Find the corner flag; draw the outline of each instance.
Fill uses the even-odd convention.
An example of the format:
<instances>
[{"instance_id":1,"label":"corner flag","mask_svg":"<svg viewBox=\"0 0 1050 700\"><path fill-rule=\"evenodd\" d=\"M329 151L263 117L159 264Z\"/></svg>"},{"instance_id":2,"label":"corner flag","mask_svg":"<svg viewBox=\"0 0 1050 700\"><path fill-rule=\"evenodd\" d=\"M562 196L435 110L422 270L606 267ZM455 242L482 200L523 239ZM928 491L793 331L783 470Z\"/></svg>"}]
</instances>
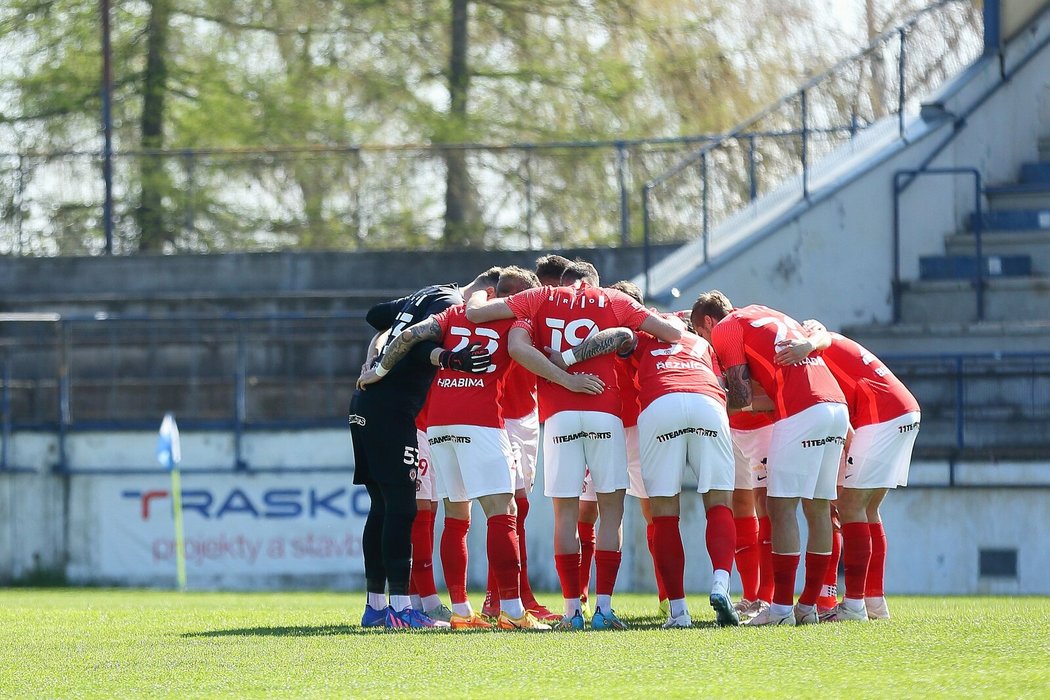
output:
<instances>
[{"instance_id":1,"label":"corner flag","mask_svg":"<svg viewBox=\"0 0 1050 700\"><path fill-rule=\"evenodd\" d=\"M181 450L179 433L173 412L167 412L160 427L156 451L156 456L161 465L171 472L171 487L176 549L177 584L180 591L184 591L186 587L185 552L181 495L181 482L178 464L181 460Z\"/></svg>"}]
</instances>

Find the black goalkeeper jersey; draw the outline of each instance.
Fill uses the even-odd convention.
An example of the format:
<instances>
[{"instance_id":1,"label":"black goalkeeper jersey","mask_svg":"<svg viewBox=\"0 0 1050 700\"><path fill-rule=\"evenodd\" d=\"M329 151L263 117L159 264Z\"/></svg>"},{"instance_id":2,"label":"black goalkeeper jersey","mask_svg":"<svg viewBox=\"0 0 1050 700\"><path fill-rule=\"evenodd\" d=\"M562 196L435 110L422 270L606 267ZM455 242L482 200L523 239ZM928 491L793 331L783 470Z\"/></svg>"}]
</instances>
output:
<instances>
[{"instance_id":1,"label":"black goalkeeper jersey","mask_svg":"<svg viewBox=\"0 0 1050 700\"><path fill-rule=\"evenodd\" d=\"M375 305L367 312L366 321L378 331L390 329L390 333L383 348L377 356L376 363L381 359L394 339L405 329L450 307L464 303L459 287L454 284L429 286L404 297ZM430 353L440 345L431 341L424 341L416 344L412 349L381 381L368 386L364 394L370 399L398 404L409 409L415 416L422 407L437 369L430 362Z\"/></svg>"}]
</instances>

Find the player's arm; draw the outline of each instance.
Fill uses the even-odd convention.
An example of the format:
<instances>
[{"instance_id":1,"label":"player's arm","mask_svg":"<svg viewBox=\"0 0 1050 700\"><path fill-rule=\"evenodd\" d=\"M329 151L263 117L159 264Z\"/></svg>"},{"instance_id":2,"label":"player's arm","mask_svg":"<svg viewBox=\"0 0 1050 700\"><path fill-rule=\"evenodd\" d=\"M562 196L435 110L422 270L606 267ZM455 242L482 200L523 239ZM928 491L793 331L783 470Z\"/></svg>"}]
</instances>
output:
<instances>
[{"instance_id":1,"label":"player's arm","mask_svg":"<svg viewBox=\"0 0 1050 700\"><path fill-rule=\"evenodd\" d=\"M390 329L394 324L398 313L408 298L403 296L403 298L395 299L373 305L366 314L366 321L374 328L378 331Z\"/></svg>"},{"instance_id":2,"label":"player's arm","mask_svg":"<svg viewBox=\"0 0 1050 700\"><path fill-rule=\"evenodd\" d=\"M750 372L747 364L740 364L725 368L724 375L726 384L727 402L727 409L741 410L752 406L753 395Z\"/></svg>"},{"instance_id":3,"label":"player's arm","mask_svg":"<svg viewBox=\"0 0 1050 700\"><path fill-rule=\"evenodd\" d=\"M657 314L650 313L648 317L640 324L639 329L652 335L663 341L671 343L679 341L686 326L677 317L667 318Z\"/></svg>"},{"instance_id":4,"label":"player's arm","mask_svg":"<svg viewBox=\"0 0 1050 700\"><path fill-rule=\"evenodd\" d=\"M489 300L485 291L480 291L473 294L466 302L466 318L473 323L482 323L497 320L514 318L515 314L508 305L505 298L496 298Z\"/></svg>"},{"instance_id":5,"label":"player's arm","mask_svg":"<svg viewBox=\"0 0 1050 700\"><path fill-rule=\"evenodd\" d=\"M633 351L637 344L637 335L627 327L615 327L600 331L583 341L580 345L560 353L547 348L549 360L558 366L564 369L574 364L599 356L615 352L622 357L626 357Z\"/></svg>"},{"instance_id":6,"label":"player's arm","mask_svg":"<svg viewBox=\"0 0 1050 700\"><path fill-rule=\"evenodd\" d=\"M377 332L372 338L367 348L364 362L361 369L362 374L368 371L374 363L389 334L389 329Z\"/></svg>"},{"instance_id":7,"label":"player's arm","mask_svg":"<svg viewBox=\"0 0 1050 700\"><path fill-rule=\"evenodd\" d=\"M534 345L527 329L519 327L512 327L508 335L508 351L512 358L525 368L540 377L558 384L576 393L601 394L606 385L597 377L589 374L571 374L552 363Z\"/></svg>"},{"instance_id":8,"label":"player's arm","mask_svg":"<svg viewBox=\"0 0 1050 700\"><path fill-rule=\"evenodd\" d=\"M774 358L775 362L780 365L792 365L802 361L812 354L821 352L831 346L832 338L824 326L815 320L808 320L803 323L803 328L807 334L806 338L794 339L786 339L777 344L778 351Z\"/></svg>"},{"instance_id":9,"label":"player's arm","mask_svg":"<svg viewBox=\"0 0 1050 700\"><path fill-rule=\"evenodd\" d=\"M392 341L377 366L362 373L357 382L358 388L380 381L416 344L425 341L438 342L443 336L440 325L434 317L430 317L405 329Z\"/></svg>"}]
</instances>

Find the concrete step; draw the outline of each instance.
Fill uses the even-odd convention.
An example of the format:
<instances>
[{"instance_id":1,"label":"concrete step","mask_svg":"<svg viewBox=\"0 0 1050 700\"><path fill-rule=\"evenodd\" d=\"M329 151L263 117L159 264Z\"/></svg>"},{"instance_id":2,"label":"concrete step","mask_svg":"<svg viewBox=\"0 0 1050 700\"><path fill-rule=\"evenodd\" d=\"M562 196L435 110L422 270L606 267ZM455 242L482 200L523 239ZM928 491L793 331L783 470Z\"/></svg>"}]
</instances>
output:
<instances>
[{"instance_id":1,"label":"concrete step","mask_svg":"<svg viewBox=\"0 0 1050 700\"><path fill-rule=\"evenodd\" d=\"M1008 230L997 229L982 232L982 254L986 256L1007 256L1028 255L1031 259L1031 272L1035 275L1050 275L1050 229ZM959 233L946 237L945 243L946 253L955 256L973 256L977 253L974 233Z\"/></svg>"},{"instance_id":2,"label":"concrete step","mask_svg":"<svg viewBox=\"0 0 1050 700\"><path fill-rule=\"evenodd\" d=\"M1038 147L1039 157L1041 161L1050 161L1050 137L1044 137L1039 140Z\"/></svg>"},{"instance_id":3,"label":"concrete step","mask_svg":"<svg viewBox=\"0 0 1050 700\"><path fill-rule=\"evenodd\" d=\"M902 321L908 323L927 323L946 322L969 323L977 320L976 295L972 281L962 280L922 280L904 283L902 290ZM993 277L985 280L985 319L1005 321L1050 320L1050 277Z\"/></svg>"},{"instance_id":4,"label":"concrete step","mask_svg":"<svg viewBox=\"0 0 1050 700\"><path fill-rule=\"evenodd\" d=\"M997 211L984 211L982 218L984 223L983 230L1026 230L1041 229L1050 230L1050 208L1046 209L1013 209ZM968 229L973 230L976 224L976 213L972 213L967 221Z\"/></svg>"},{"instance_id":5,"label":"concrete step","mask_svg":"<svg viewBox=\"0 0 1050 700\"><path fill-rule=\"evenodd\" d=\"M975 278L980 267L985 277L1026 277L1032 275L1032 259L1028 254L1007 256L984 254L980 262L975 255L947 255L921 256L919 262L921 280L969 280Z\"/></svg>"},{"instance_id":6,"label":"concrete step","mask_svg":"<svg viewBox=\"0 0 1050 700\"><path fill-rule=\"evenodd\" d=\"M1020 183L1050 183L1050 161L1041 161L1039 162L1031 162L1022 164Z\"/></svg>"},{"instance_id":7,"label":"concrete step","mask_svg":"<svg viewBox=\"0 0 1050 700\"><path fill-rule=\"evenodd\" d=\"M1050 209L1050 183L1039 182L1037 183L1004 185L984 188L990 210L1030 209L1045 210Z\"/></svg>"},{"instance_id":8,"label":"concrete step","mask_svg":"<svg viewBox=\"0 0 1050 700\"><path fill-rule=\"evenodd\" d=\"M847 327L843 332L881 357L939 353L1043 352L1050 350L1050 320L1026 319L1015 321L955 322L918 322L894 324L876 324Z\"/></svg>"}]
</instances>

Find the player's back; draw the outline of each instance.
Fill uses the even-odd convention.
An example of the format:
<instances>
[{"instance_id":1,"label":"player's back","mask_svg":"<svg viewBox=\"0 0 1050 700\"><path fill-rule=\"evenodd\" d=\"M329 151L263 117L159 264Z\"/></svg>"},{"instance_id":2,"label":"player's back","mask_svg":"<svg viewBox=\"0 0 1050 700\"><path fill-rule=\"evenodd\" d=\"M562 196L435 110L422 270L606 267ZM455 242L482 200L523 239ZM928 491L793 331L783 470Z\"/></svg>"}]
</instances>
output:
<instances>
[{"instance_id":1,"label":"player's back","mask_svg":"<svg viewBox=\"0 0 1050 700\"><path fill-rule=\"evenodd\" d=\"M842 389L850 412L850 420L854 428L886 421L904 414L920 410L918 402L903 383L872 353L855 341L838 333L831 333L832 343L821 355Z\"/></svg>"},{"instance_id":2,"label":"player's back","mask_svg":"<svg viewBox=\"0 0 1050 700\"><path fill-rule=\"evenodd\" d=\"M656 399L666 394L679 392L704 394L725 403L725 392L714 370L715 363L713 351L707 341L691 333L684 333L679 341L672 343L662 341L646 333L639 333L635 354L638 364L638 377L640 403L643 410Z\"/></svg>"},{"instance_id":3,"label":"player's back","mask_svg":"<svg viewBox=\"0 0 1050 700\"><path fill-rule=\"evenodd\" d=\"M805 338L805 332L795 320L783 313L762 305L751 305L733 311L716 326L712 340L720 359L727 366L733 365L723 355L722 346L727 334L738 333L741 339L744 355L753 377L773 401L775 418L779 419L796 414L818 403L827 402L845 403L845 397L824 361L819 357L810 357L798 363L787 366L776 365L774 358L782 341Z\"/></svg>"},{"instance_id":4,"label":"player's back","mask_svg":"<svg viewBox=\"0 0 1050 700\"><path fill-rule=\"evenodd\" d=\"M507 347L507 336L513 321L509 319L479 324L472 323L465 317L465 305L457 305L434 317L443 332L442 347L455 352L477 342L490 356L490 366L485 373L469 374L444 368L439 369L434 378L428 398L429 408L427 422L429 426L452 425L471 425L489 427L503 427L503 417L499 403L504 378L512 363Z\"/></svg>"}]
</instances>

